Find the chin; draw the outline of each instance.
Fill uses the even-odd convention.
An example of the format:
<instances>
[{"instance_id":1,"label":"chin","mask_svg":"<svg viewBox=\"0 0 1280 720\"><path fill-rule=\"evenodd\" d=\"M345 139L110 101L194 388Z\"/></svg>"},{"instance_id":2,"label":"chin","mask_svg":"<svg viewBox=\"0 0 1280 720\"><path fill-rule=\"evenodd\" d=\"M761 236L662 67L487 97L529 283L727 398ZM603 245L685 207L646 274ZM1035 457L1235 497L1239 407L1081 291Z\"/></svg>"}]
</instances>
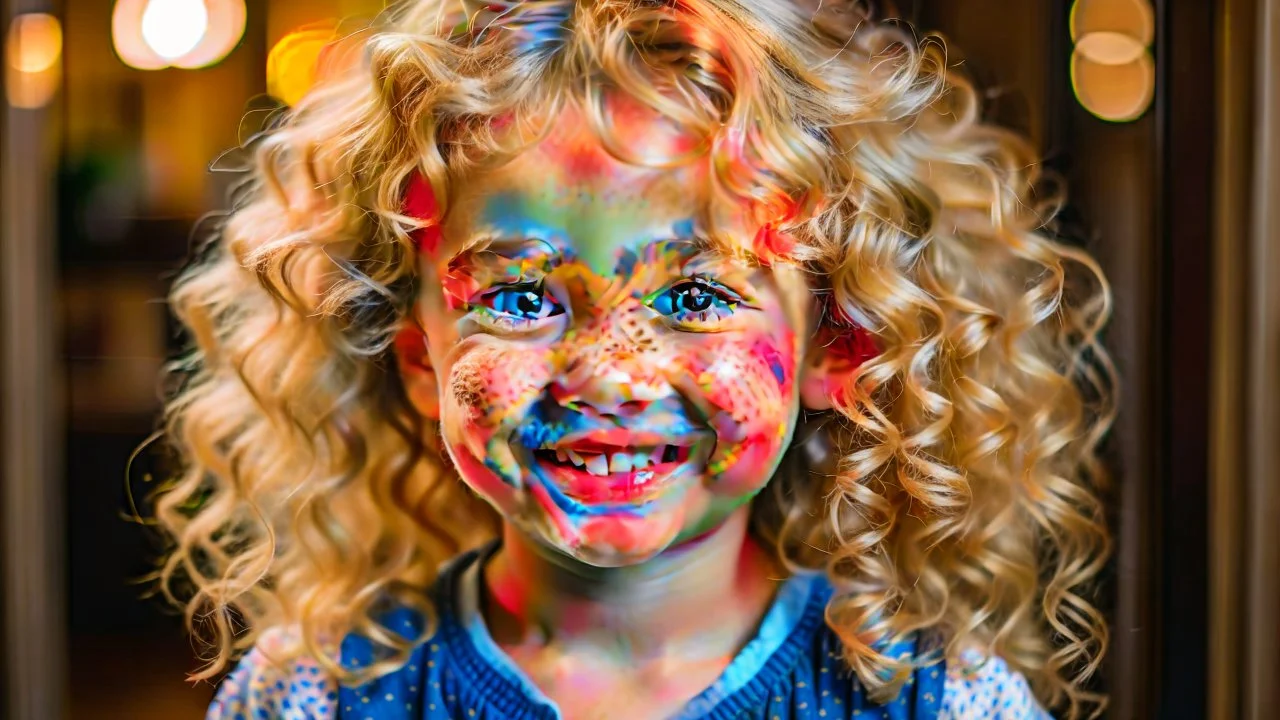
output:
<instances>
[{"instance_id":1,"label":"chin","mask_svg":"<svg viewBox=\"0 0 1280 720\"><path fill-rule=\"evenodd\" d=\"M584 564L604 568L635 566L651 560L671 548L686 528L686 506L679 503L658 507L645 507L630 511L611 509L607 512L568 517L557 507L542 507L535 536L545 545Z\"/></svg>"}]
</instances>

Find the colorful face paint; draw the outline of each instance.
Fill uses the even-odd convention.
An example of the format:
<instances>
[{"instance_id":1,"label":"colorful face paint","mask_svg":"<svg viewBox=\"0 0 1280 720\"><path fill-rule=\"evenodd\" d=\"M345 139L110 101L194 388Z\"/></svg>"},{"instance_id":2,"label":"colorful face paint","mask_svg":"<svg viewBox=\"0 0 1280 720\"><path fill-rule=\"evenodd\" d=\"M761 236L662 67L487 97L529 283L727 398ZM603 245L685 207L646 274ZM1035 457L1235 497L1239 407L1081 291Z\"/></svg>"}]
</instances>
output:
<instances>
[{"instance_id":1,"label":"colorful face paint","mask_svg":"<svg viewBox=\"0 0 1280 720\"><path fill-rule=\"evenodd\" d=\"M809 296L801 272L784 258L785 240L770 240L770 266L725 258L693 235L710 190L706 162L660 170L627 164L607 154L580 116L568 110L553 135L503 167L461 185L437 251L424 250L420 316L440 387L442 435L461 477L526 534L594 565L637 563L721 522L768 483L789 440L799 408L796 377L802 358L803 312ZM759 228L742 228L743 248L758 242Z\"/></svg>"},{"instance_id":2,"label":"colorful face paint","mask_svg":"<svg viewBox=\"0 0 1280 720\"><path fill-rule=\"evenodd\" d=\"M428 221L427 225L417 230L413 236L414 243L421 252L432 253L439 247L441 240L441 232L438 223L438 202L430 185L422 175L415 173L411 178L405 193L404 212L407 216Z\"/></svg>"}]
</instances>

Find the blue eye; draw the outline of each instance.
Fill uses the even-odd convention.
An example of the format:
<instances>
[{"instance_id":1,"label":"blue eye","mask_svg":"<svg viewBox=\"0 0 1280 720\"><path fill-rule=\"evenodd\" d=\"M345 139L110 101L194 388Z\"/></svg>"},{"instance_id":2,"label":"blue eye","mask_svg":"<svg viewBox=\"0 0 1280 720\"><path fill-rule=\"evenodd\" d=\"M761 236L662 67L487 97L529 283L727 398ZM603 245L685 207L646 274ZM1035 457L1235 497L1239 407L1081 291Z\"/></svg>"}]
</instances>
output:
<instances>
[{"instance_id":1,"label":"blue eye","mask_svg":"<svg viewBox=\"0 0 1280 720\"><path fill-rule=\"evenodd\" d=\"M482 296L480 304L494 315L520 320L538 320L564 313L564 308L554 298L547 295L542 285L525 283L503 287Z\"/></svg>"},{"instance_id":2,"label":"blue eye","mask_svg":"<svg viewBox=\"0 0 1280 720\"><path fill-rule=\"evenodd\" d=\"M700 278L692 278L680 282L650 297L648 303L654 310L680 325L710 325L733 314L735 309L741 302L741 298L719 285Z\"/></svg>"}]
</instances>

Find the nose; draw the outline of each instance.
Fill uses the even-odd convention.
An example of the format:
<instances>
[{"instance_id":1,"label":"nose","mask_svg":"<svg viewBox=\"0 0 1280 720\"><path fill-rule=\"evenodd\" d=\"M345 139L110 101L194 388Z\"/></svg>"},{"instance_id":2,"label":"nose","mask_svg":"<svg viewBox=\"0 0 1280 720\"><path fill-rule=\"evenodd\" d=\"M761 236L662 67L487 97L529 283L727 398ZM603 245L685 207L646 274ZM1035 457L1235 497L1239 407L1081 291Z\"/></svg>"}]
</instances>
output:
<instances>
[{"instance_id":1,"label":"nose","mask_svg":"<svg viewBox=\"0 0 1280 720\"><path fill-rule=\"evenodd\" d=\"M586 346L569 357L563 370L550 386L549 393L556 402L564 407L588 406L601 415L629 418L640 415L652 404L674 396L674 390L661 374L653 360L634 350L587 341Z\"/></svg>"}]
</instances>

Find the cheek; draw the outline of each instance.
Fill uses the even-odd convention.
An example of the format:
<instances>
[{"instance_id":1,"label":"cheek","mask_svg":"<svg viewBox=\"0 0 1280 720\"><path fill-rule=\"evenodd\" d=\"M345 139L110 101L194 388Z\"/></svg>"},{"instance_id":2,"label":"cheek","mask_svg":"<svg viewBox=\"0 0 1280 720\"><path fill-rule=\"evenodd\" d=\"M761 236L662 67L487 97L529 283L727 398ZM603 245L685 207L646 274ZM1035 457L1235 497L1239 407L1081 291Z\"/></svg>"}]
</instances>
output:
<instances>
[{"instance_id":1,"label":"cheek","mask_svg":"<svg viewBox=\"0 0 1280 720\"><path fill-rule=\"evenodd\" d=\"M450 370L446 396L449 408L448 423L469 433L490 435L497 429L521 417L530 405L535 402L550 380L551 370L543 355L522 347L506 346L495 343L477 343L473 349L464 349Z\"/></svg>"},{"instance_id":2,"label":"cheek","mask_svg":"<svg viewBox=\"0 0 1280 720\"><path fill-rule=\"evenodd\" d=\"M695 355L695 362L688 370L696 380L702 398L716 410L712 420L720 442L762 443L767 447L779 447L786 434L791 413L796 361L792 343L783 339L760 337L752 340L740 339L711 344Z\"/></svg>"}]
</instances>

